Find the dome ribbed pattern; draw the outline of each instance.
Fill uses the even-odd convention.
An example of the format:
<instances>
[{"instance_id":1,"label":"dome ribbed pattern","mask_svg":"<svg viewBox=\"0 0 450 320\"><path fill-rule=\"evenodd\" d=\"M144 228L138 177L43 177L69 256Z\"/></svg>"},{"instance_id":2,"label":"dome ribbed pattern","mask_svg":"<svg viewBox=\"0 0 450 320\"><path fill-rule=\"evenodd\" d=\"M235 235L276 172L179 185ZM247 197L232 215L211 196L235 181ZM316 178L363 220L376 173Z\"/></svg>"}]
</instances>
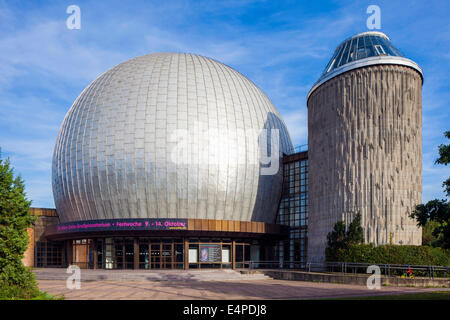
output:
<instances>
[{"instance_id":1,"label":"dome ribbed pattern","mask_svg":"<svg viewBox=\"0 0 450 320\"><path fill-rule=\"evenodd\" d=\"M250 81L232 68L211 59L192 54L174 53L158 53L131 59L107 71L89 85L80 95L67 113L59 133L53 156L52 180L55 203L61 222L113 218L194 218L273 222L279 201L282 181L281 169L274 175L260 175L258 136L247 135L248 131L262 132L263 128L279 129L280 143L280 154L292 152L292 144L286 128L278 112L266 96Z\"/></svg>"}]
</instances>

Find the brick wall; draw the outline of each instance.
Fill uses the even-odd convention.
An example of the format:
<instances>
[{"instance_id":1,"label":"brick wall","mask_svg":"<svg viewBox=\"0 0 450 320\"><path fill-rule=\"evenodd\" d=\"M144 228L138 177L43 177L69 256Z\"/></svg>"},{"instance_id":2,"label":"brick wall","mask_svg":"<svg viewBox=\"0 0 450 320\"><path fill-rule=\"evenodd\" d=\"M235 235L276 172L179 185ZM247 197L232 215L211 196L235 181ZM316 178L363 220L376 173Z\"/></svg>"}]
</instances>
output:
<instances>
[{"instance_id":1,"label":"brick wall","mask_svg":"<svg viewBox=\"0 0 450 320\"><path fill-rule=\"evenodd\" d=\"M55 209L41 208L30 208L30 213L38 217L32 228L28 228L29 244L28 249L25 251L23 261L24 265L30 267L34 267L35 263L34 259L35 257L35 243L38 241L45 241L44 235L45 229L48 225L59 223L59 219Z\"/></svg>"}]
</instances>

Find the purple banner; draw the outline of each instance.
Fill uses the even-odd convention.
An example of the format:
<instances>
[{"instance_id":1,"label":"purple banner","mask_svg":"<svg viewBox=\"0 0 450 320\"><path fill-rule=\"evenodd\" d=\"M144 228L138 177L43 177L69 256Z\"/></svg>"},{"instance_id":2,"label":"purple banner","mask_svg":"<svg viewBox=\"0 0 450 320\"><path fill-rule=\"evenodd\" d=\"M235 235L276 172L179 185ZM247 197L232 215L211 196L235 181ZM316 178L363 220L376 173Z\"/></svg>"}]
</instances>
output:
<instances>
[{"instance_id":1,"label":"purple banner","mask_svg":"<svg viewBox=\"0 0 450 320\"><path fill-rule=\"evenodd\" d=\"M150 219L118 219L96 220L82 221L63 223L56 225L56 233L82 232L99 231L119 231L142 230L187 230L188 226L187 227L188 222L187 219L156 219L152 218Z\"/></svg>"}]
</instances>

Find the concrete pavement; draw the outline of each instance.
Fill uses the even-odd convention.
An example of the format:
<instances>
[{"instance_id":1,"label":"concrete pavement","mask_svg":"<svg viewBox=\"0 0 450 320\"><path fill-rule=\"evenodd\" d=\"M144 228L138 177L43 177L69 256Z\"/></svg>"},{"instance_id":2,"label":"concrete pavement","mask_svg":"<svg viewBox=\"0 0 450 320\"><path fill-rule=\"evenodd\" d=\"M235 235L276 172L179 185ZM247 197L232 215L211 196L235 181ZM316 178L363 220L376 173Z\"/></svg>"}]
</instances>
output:
<instances>
[{"instance_id":1,"label":"concrete pavement","mask_svg":"<svg viewBox=\"0 0 450 320\"><path fill-rule=\"evenodd\" d=\"M365 286L281 280L273 280L269 278L248 277L241 277L240 272L228 271L160 271L119 271L113 272L102 270L81 270L84 277L79 290L66 288L66 280L69 274L65 274L65 269L61 269L54 273L54 279L50 279L52 271L46 268L45 272L36 272L40 289L54 295L64 295L66 299L87 300L112 300L135 299L188 300L193 299L197 300L262 299L309 299L364 296L371 295L384 295L449 290L441 288L384 287L379 290L369 290ZM103 274L104 277L95 279Z\"/></svg>"}]
</instances>

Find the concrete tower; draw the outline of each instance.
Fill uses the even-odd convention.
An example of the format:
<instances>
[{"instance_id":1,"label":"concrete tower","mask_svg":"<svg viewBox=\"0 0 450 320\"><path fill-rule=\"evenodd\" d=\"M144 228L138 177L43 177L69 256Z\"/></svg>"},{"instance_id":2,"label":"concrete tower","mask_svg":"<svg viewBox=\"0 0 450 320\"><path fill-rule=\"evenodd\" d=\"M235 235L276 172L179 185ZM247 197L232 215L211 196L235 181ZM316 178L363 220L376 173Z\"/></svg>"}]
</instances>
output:
<instances>
[{"instance_id":1,"label":"concrete tower","mask_svg":"<svg viewBox=\"0 0 450 320\"><path fill-rule=\"evenodd\" d=\"M422 113L421 106L422 70L416 63L406 58L390 43L390 39L382 32L365 32L351 37L340 44L321 76L308 95L308 118L309 192L308 261L321 263L325 258L324 253L328 234L338 220L344 220L348 226L357 213L361 213L366 243L383 244L421 244L421 231L409 216L415 205L421 202L422 180L422 152L421 133Z\"/></svg>"}]
</instances>

